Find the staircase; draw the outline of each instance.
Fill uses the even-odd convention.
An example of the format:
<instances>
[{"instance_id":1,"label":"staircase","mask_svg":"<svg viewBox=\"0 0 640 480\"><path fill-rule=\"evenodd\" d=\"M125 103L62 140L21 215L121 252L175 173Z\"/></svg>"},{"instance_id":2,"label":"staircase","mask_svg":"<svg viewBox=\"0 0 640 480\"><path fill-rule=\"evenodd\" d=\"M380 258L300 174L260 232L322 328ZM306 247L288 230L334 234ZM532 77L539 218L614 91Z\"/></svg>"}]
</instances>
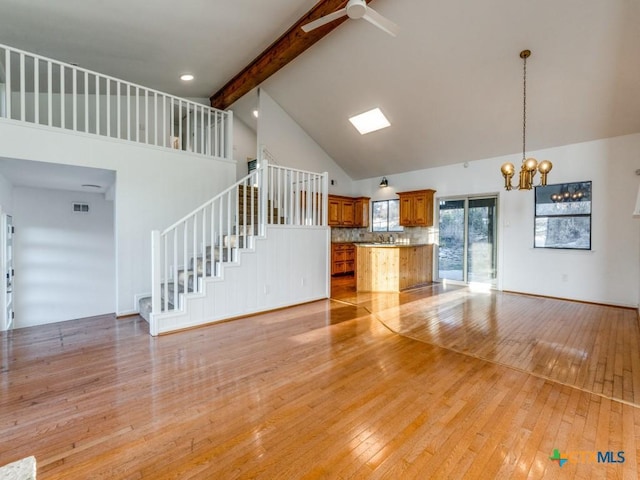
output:
<instances>
[{"instance_id":1,"label":"staircase","mask_svg":"<svg viewBox=\"0 0 640 480\"><path fill-rule=\"evenodd\" d=\"M303 242L318 243L318 250L328 251L328 231L326 215L327 189L327 175L270 165L264 159L260 167L162 232L152 232L152 296L140 300L140 314L150 323L152 335L189 327L261 310L259 305L246 309L230 306L221 311L211 293L216 291L216 283L233 283L224 273L230 268L242 268L243 255L258 255L258 244L272 244L264 249L272 255L285 257L292 252L280 252L268 233L271 228L287 228L287 238L300 237L302 244L282 245L288 250L300 248L302 253L307 246ZM222 287L228 297L266 273L253 260L253 273L234 273L234 278L241 283ZM269 308L271 290L286 279L287 273L282 271L279 279L264 283L265 309ZM319 277L321 265L315 262L312 277ZM299 273L301 287L305 286L305 272ZM218 303L230 304L229 298L219 299ZM273 307L282 306L278 299Z\"/></svg>"}]
</instances>

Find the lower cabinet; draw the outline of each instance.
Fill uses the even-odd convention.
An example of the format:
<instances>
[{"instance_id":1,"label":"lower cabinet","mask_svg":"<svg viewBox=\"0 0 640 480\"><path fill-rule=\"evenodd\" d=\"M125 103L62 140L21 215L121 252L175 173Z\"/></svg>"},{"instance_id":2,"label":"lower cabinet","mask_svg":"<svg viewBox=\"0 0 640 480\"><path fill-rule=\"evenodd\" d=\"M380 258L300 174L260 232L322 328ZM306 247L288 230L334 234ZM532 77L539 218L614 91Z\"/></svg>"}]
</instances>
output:
<instances>
[{"instance_id":1,"label":"lower cabinet","mask_svg":"<svg viewBox=\"0 0 640 480\"><path fill-rule=\"evenodd\" d=\"M355 272L356 258L356 248L354 244L350 243L331 243L331 275L336 275L340 274L353 273Z\"/></svg>"}]
</instances>

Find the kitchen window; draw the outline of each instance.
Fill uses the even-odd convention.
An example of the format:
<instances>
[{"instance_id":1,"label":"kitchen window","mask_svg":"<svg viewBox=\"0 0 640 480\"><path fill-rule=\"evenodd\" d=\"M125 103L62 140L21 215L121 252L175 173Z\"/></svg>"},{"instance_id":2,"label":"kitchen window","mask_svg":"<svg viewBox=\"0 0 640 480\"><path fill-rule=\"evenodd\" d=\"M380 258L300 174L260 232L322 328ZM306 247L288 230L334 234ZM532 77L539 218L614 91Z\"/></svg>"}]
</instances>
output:
<instances>
[{"instance_id":1,"label":"kitchen window","mask_svg":"<svg viewBox=\"0 0 640 480\"><path fill-rule=\"evenodd\" d=\"M400 204L398 199L393 200L373 201L372 204L372 231L377 232L402 232L403 228L400 224L399 206Z\"/></svg>"}]
</instances>

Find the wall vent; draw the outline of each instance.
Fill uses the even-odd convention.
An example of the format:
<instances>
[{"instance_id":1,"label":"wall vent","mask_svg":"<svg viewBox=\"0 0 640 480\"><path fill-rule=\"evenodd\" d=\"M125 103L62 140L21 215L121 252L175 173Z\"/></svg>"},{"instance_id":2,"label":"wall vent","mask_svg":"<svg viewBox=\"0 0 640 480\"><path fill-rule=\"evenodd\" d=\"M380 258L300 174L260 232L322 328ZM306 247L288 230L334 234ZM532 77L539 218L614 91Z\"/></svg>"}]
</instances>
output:
<instances>
[{"instance_id":1,"label":"wall vent","mask_svg":"<svg viewBox=\"0 0 640 480\"><path fill-rule=\"evenodd\" d=\"M89 213L90 209L88 203L75 202L74 201L72 205L73 207L73 213L80 213L85 214Z\"/></svg>"}]
</instances>

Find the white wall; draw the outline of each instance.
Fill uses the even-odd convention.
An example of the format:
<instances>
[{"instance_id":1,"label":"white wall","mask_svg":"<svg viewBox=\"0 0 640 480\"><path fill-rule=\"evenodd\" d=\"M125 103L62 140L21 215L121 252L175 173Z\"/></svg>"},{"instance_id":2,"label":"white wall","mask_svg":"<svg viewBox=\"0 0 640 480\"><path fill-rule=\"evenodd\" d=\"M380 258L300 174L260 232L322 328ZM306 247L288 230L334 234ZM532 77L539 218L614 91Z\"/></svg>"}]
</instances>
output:
<instances>
[{"instance_id":1,"label":"white wall","mask_svg":"<svg viewBox=\"0 0 640 480\"><path fill-rule=\"evenodd\" d=\"M256 238L254 250L241 250L238 264L224 264L222 275L225 281L206 279L203 294L191 294L184 311L169 312L156 315L151 322L152 333L157 334L203 324L326 298L329 296L329 243L330 231L329 227L268 226L265 238Z\"/></svg>"},{"instance_id":2,"label":"white wall","mask_svg":"<svg viewBox=\"0 0 640 480\"><path fill-rule=\"evenodd\" d=\"M103 168L116 171L117 178L115 206L116 256L116 313L122 315L136 312L135 295L151 292L150 232L154 229L164 229L231 184L235 179L236 169L234 161L227 161L192 155L184 152L150 147L88 135L21 124L0 119L0 157Z\"/></svg>"},{"instance_id":3,"label":"white wall","mask_svg":"<svg viewBox=\"0 0 640 480\"><path fill-rule=\"evenodd\" d=\"M279 165L320 173L327 171L330 179L335 180L335 185L329 185L329 193L348 195L352 194L353 183L350 177L335 162L264 90L260 88L259 94L258 143L260 147L265 146L274 157Z\"/></svg>"},{"instance_id":4,"label":"white wall","mask_svg":"<svg viewBox=\"0 0 640 480\"><path fill-rule=\"evenodd\" d=\"M23 187L14 187L14 224L16 231L14 239L15 252L14 265L16 271L14 296L15 306L15 328L25 327L115 312L115 260L114 205L101 194ZM87 214L72 213L72 202L88 202L91 211Z\"/></svg>"},{"instance_id":5,"label":"white wall","mask_svg":"<svg viewBox=\"0 0 640 480\"><path fill-rule=\"evenodd\" d=\"M233 157L237 164L237 171L236 176L238 180L242 178L248 174L247 158L253 159L257 158L257 137L256 133L236 116L234 114L233 129Z\"/></svg>"},{"instance_id":6,"label":"white wall","mask_svg":"<svg viewBox=\"0 0 640 480\"><path fill-rule=\"evenodd\" d=\"M553 169L549 175L549 184L592 180L593 197L592 206L592 251L533 249L534 191L504 191L500 166L507 160L518 166L521 161L520 154L469 162L467 167L460 164L387 176L390 188L378 189L379 177L353 182L357 194L369 195L375 199L397 198L394 192L425 188L435 188L437 198L457 195L499 193L499 286L505 290L626 306L637 306L639 302L640 282L640 221L632 218L640 177L635 175L640 147L640 134L630 135L548 149L528 153L539 160L548 159L553 162Z\"/></svg>"},{"instance_id":7,"label":"white wall","mask_svg":"<svg viewBox=\"0 0 640 480\"><path fill-rule=\"evenodd\" d=\"M13 202L13 186L5 177L0 174L0 213L7 213L11 214L12 210Z\"/></svg>"}]
</instances>

